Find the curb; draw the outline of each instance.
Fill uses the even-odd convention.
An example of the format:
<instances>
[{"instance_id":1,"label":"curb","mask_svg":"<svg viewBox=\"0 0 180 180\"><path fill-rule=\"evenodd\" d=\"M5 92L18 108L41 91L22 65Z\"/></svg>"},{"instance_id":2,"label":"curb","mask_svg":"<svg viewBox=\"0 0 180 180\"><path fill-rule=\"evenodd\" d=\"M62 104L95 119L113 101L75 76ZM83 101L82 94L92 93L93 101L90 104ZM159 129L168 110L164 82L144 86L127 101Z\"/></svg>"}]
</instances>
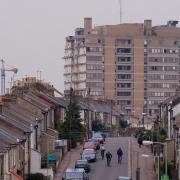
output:
<instances>
[{"instance_id":1,"label":"curb","mask_svg":"<svg viewBox=\"0 0 180 180\"><path fill-rule=\"evenodd\" d=\"M132 175L132 140L130 137L128 145L128 176L131 177Z\"/></svg>"}]
</instances>

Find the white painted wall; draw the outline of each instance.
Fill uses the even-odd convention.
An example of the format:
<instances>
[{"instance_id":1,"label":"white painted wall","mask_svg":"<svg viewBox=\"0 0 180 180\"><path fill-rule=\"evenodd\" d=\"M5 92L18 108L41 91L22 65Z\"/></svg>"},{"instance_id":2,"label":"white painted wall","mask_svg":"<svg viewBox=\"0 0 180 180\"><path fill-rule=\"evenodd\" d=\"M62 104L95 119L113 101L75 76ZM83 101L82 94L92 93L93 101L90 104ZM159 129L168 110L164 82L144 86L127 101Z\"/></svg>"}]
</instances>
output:
<instances>
[{"instance_id":1,"label":"white painted wall","mask_svg":"<svg viewBox=\"0 0 180 180\"><path fill-rule=\"evenodd\" d=\"M173 117L174 117L180 114L180 103L178 104L177 105L173 107Z\"/></svg>"},{"instance_id":2,"label":"white painted wall","mask_svg":"<svg viewBox=\"0 0 180 180\"><path fill-rule=\"evenodd\" d=\"M53 172L52 168L45 169L41 169L41 154L39 152L35 151L32 149L31 150L31 164L30 162L31 166L31 173L39 173L37 172L41 173L46 176L49 175L47 176L51 176L52 179L53 177Z\"/></svg>"},{"instance_id":3,"label":"white painted wall","mask_svg":"<svg viewBox=\"0 0 180 180\"><path fill-rule=\"evenodd\" d=\"M78 87L79 89L83 89L86 88L86 83L84 82L80 83L79 82Z\"/></svg>"},{"instance_id":4,"label":"white painted wall","mask_svg":"<svg viewBox=\"0 0 180 180\"><path fill-rule=\"evenodd\" d=\"M86 63L86 56L79 56L78 59L78 63Z\"/></svg>"},{"instance_id":5,"label":"white painted wall","mask_svg":"<svg viewBox=\"0 0 180 180\"><path fill-rule=\"evenodd\" d=\"M36 140L35 133L35 129L33 129L30 137L31 141L30 145L31 143L31 148L34 149L35 147L35 138Z\"/></svg>"},{"instance_id":6,"label":"white painted wall","mask_svg":"<svg viewBox=\"0 0 180 180\"><path fill-rule=\"evenodd\" d=\"M86 70L86 65L79 65L78 69L79 67L78 71L81 72L85 72Z\"/></svg>"}]
</instances>

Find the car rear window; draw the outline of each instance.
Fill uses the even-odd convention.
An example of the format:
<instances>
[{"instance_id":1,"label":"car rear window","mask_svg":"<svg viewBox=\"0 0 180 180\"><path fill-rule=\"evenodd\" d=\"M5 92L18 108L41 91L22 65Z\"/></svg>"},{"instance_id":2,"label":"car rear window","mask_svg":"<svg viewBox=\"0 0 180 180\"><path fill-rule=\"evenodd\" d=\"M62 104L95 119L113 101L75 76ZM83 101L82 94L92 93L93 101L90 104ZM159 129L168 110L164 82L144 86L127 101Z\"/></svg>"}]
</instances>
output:
<instances>
[{"instance_id":1,"label":"car rear window","mask_svg":"<svg viewBox=\"0 0 180 180\"><path fill-rule=\"evenodd\" d=\"M83 154L90 154L94 153L94 150L90 149L87 150L87 149L83 151Z\"/></svg>"},{"instance_id":2,"label":"car rear window","mask_svg":"<svg viewBox=\"0 0 180 180\"><path fill-rule=\"evenodd\" d=\"M87 162L88 161L80 160L82 161L78 161L75 163L79 165L80 164L86 164Z\"/></svg>"},{"instance_id":3,"label":"car rear window","mask_svg":"<svg viewBox=\"0 0 180 180\"><path fill-rule=\"evenodd\" d=\"M94 145L93 142L87 142L83 145L86 146L93 146Z\"/></svg>"}]
</instances>

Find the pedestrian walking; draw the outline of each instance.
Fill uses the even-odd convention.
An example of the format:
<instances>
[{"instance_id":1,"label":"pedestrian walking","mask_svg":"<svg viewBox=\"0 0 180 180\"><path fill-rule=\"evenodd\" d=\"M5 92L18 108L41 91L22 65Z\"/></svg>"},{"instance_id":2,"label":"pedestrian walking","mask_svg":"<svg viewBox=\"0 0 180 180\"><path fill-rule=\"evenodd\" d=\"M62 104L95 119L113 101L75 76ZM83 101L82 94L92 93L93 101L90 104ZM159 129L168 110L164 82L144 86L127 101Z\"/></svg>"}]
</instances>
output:
<instances>
[{"instance_id":1,"label":"pedestrian walking","mask_svg":"<svg viewBox=\"0 0 180 180\"><path fill-rule=\"evenodd\" d=\"M141 148L142 142L143 141L142 136L139 136L138 139L139 148Z\"/></svg>"},{"instance_id":2,"label":"pedestrian walking","mask_svg":"<svg viewBox=\"0 0 180 180\"><path fill-rule=\"evenodd\" d=\"M121 148L120 146L118 150L117 149L118 162L120 164L121 164L123 153L122 149Z\"/></svg>"},{"instance_id":3,"label":"pedestrian walking","mask_svg":"<svg viewBox=\"0 0 180 180\"><path fill-rule=\"evenodd\" d=\"M104 159L105 148L106 147L102 144L100 148L102 160Z\"/></svg>"},{"instance_id":4,"label":"pedestrian walking","mask_svg":"<svg viewBox=\"0 0 180 180\"><path fill-rule=\"evenodd\" d=\"M106 154L107 164L107 166L110 166L110 163L112 158L112 154L108 151Z\"/></svg>"}]
</instances>

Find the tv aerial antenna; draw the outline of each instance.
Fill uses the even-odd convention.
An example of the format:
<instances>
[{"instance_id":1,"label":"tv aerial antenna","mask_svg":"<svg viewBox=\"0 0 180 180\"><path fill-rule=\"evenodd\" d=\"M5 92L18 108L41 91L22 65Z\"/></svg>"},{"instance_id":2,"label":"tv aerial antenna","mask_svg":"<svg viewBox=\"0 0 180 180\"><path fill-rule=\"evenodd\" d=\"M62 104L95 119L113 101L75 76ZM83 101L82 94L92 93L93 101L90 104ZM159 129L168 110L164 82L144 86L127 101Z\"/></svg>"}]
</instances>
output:
<instances>
[{"instance_id":1,"label":"tv aerial antenna","mask_svg":"<svg viewBox=\"0 0 180 180\"><path fill-rule=\"evenodd\" d=\"M119 0L119 8L120 12L119 17L120 15L120 24L122 24L122 0Z\"/></svg>"}]
</instances>

